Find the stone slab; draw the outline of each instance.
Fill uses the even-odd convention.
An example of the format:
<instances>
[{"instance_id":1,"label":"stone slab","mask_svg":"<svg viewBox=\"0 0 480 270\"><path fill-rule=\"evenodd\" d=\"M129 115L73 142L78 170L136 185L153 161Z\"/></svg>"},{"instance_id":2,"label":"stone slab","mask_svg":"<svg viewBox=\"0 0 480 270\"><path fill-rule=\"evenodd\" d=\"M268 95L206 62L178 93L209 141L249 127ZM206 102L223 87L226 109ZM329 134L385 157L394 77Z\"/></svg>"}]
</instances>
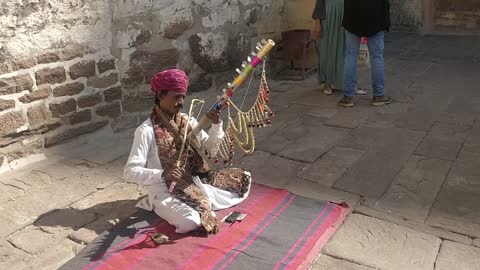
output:
<instances>
[{"instance_id":1,"label":"stone slab","mask_svg":"<svg viewBox=\"0 0 480 270\"><path fill-rule=\"evenodd\" d=\"M403 128L412 130L423 131L428 131L433 125L435 121L436 115L434 112L426 110L414 110L402 114L395 122L395 126L399 128Z\"/></svg>"},{"instance_id":2,"label":"stone slab","mask_svg":"<svg viewBox=\"0 0 480 270\"><path fill-rule=\"evenodd\" d=\"M344 176L335 183L334 187L341 190L365 196L374 197L380 197L387 190L394 178L408 160L416 147L423 137L425 133L423 132L399 129L387 131L389 137L378 138L377 142L373 141L368 150L355 164L352 168L345 173Z\"/></svg>"},{"instance_id":3,"label":"stone slab","mask_svg":"<svg viewBox=\"0 0 480 270\"><path fill-rule=\"evenodd\" d=\"M364 151L347 148L338 147L334 147L328 152L320 158L314 163L308 166L305 169L299 176L304 179L314 182L318 183L327 187L331 187L343 174L347 170L364 154Z\"/></svg>"},{"instance_id":4,"label":"stone slab","mask_svg":"<svg viewBox=\"0 0 480 270\"><path fill-rule=\"evenodd\" d=\"M34 226L29 226L7 238L12 244L16 247L22 250L31 254L36 254L49 247L53 246L58 240L54 236L43 231L39 228Z\"/></svg>"},{"instance_id":5,"label":"stone slab","mask_svg":"<svg viewBox=\"0 0 480 270\"><path fill-rule=\"evenodd\" d=\"M429 157L441 159L454 161L457 157L461 147L463 143L455 140L449 140L439 139L428 137L424 138L415 151L415 154Z\"/></svg>"},{"instance_id":6,"label":"stone slab","mask_svg":"<svg viewBox=\"0 0 480 270\"><path fill-rule=\"evenodd\" d=\"M68 207L69 208L64 208L50 214L46 214L42 216L34 222L34 225L40 227L44 231L53 235L60 237L65 237L74 231L77 230L99 218L99 215L92 211L84 211Z\"/></svg>"},{"instance_id":7,"label":"stone slab","mask_svg":"<svg viewBox=\"0 0 480 270\"><path fill-rule=\"evenodd\" d=\"M123 139L123 138L112 144L108 145L104 147L98 147L98 151L87 153L82 154L76 157L77 158L85 159L85 160L99 164L106 164L111 162L121 157L129 154L132 144L133 140L129 138Z\"/></svg>"},{"instance_id":8,"label":"stone slab","mask_svg":"<svg viewBox=\"0 0 480 270\"><path fill-rule=\"evenodd\" d=\"M349 216L344 224L325 247L324 253L333 257L346 260L377 269L387 270L422 270L433 269L435 261L441 242L439 238L412 230L395 224L369 217L357 214L353 214Z\"/></svg>"},{"instance_id":9,"label":"stone slab","mask_svg":"<svg viewBox=\"0 0 480 270\"><path fill-rule=\"evenodd\" d=\"M89 212L106 215L112 211L112 209L122 207L128 205L130 206L135 205L139 197L143 195L135 184L121 183L117 183L104 189L98 191L72 204L71 208L76 210L83 211L87 210Z\"/></svg>"},{"instance_id":10,"label":"stone slab","mask_svg":"<svg viewBox=\"0 0 480 270\"><path fill-rule=\"evenodd\" d=\"M480 186L477 184L480 177L480 167L477 159L470 162L459 162L455 163L450 172L446 181L437 197L432 209L431 213L427 220L427 224L436 227L445 228L460 233L471 236L480 237L480 212L478 206L480 203Z\"/></svg>"},{"instance_id":11,"label":"stone slab","mask_svg":"<svg viewBox=\"0 0 480 270\"><path fill-rule=\"evenodd\" d=\"M449 270L453 269L472 270L478 270L480 267L480 248L474 247L448 241L444 241L441 246L437 261L436 260L435 270Z\"/></svg>"},{"instance_id":12,"label":"stone slab","mask_svg":"<svg viewBox=\"0 0 480 270\"><path fill-rule=\"evenodd\" d=\"M341 110L326 121L325 125L333 127L347 128L351 129L359 127L362 124L366 122L369 117L369 111L367 107L361 106L357 106L350 109Z\"/></svg>"},{"instance_id":13,"label":"stone slab","mask_svg":"<svg viewBox=\"0 0 480 270\"><path fill-rule=\"evenodd\" d=\"M355 149L362 150L367 150L374 145L380 141L385 140L389 135L389 129L383 128L371 127L363 126L350 131L336 146Z\"/></svg>"},{"instance_id":14,"label":"stone slab","mask_svg":"<svg viewBox=\"0 0 480 270\"><path fill-rule=\"evenodd\" d=\"M451 214L447 214L442 210L437 209L433 208L425 222L428 225L433 227L442 229L472 237L480 237L480 224L472 221L467 218L460 218L457 213Z\"/></svg>"},{"instance_id":15,"label":"stone slab","mask_svg":"<svg viewBox=\"0 0 480 270\"><path fill-rule=\"evenodd\" d=\"M425 223L413 220L406 220L402 218L394 216L384 212L362 205L354 208L354 213L358 213L367 216L375 217L375 218L386 221L418 231L427 234L436 236L444 240L448 240L468 245L472 245L472 240L470 237L452 232L450 231L432 227L424 224Z\"/></svg>"},{"instance_id":16,"label":"stone slab","mask_svg":"<svg viewBox=\"0 0 480 270\"><path fill-rule=\"evenodd\" d=\"M71 259L81 251L85 246L73 242L67 239L63 239L56 243L55 248L49 248L45 249L30 260L27 264L26 269L48 270L61 268L60 267L64 264Z\"/></svg>"},{"instance_id":17,"label":"stone slab","mask_svg":"<svg viewBox=\"0 0 480 270\"><path fill-rule=\"evenodd\" d=\"M118 205L114 208L112 208L108 214L97 220L80 229L75 231L68 235L68 238L73 241L80 244L89 244L99 235L106 231L110 229L115 225L125 220L138 211L134 204L130 205Z\"/></svg>"},{"instance_id":18,"label":"stone slab","mask_svg":"<svg viewBox=\"0 0 480 270\"><path fill-rule=\"evenodd\" d=\"M89 194L95 190L95 186L107 177L99 179L94 176L80 175L63 180L50 185L46 188L34 188L30 189L29 196L24 196L14 201L7 202L0 207L0 216L5 217L0 219L0 225L4 226L5 230L0 231L0 236L4 237L18 230L31 223L43 214L53 213L57 209L65 207ZM11 215L12 211L16 215Z\"/></svg>"},{"instance_id":19,"label":"stone slab","mask_svg":"<svg viewBox=\"0 0 480 270\"><path fill-rule=\"evenodd\" d=\"M302 171L306 164L300 162L287 159L259 151L254 154L254 155L243 158L239 166L251 171L253 182L277 188L284 188L286 184L296 179L298 174Z\"/></svg>"},{"instance_id":20,"label":"stone slab","mask_svg":"<svg viewBox=\"0 0 480 270\"><path fill-rule=\"evenodd\" d=\"M0 237L0 269L26 269L26 262L31 256L31 255L15 247L10 243L4 239Z\"/></svg>"},{"instance_id":21,"label":"stone slab","mask_svg":"<svg viewBox=\"0 0 480 270\"><path fill-rule=\"evenodd\" d=\"M389 189L375 205L376 209L404 218L416 220L423 222L428 215L430 208L434 201L451 167L452 163L448 161L413 155L402 170L396 177Z\"/></svg>"},{"instance_id":22,"label":"stone slab","mask_svg":"<svg viewBox=\"0 0 480 270\"><path fill-rule=\"evenodd\" d=\"M279 135L289 139L289 141L278 155L291 159L306 162L313 162L325 153L347 134L348 130L340 128L329 127L321 125L315 117L307 117L301 121L303 122L294 124L280 131Z\"/></svg>"},{"instance_id":23,"label":"stone slab","mask_svg":"<svg viewBox=\"0 0 480 270\"><path fill-rule=\"evenodd\" d=\"M309 270L375 270L372 268L368 267L357 264L347 261L338 259L325 255L322 254L312 266Z\"/></svg>"},{"instance_id":24,"label":"stone slab","mask_svg":"<svg viewBox=\"0 0 480 270\"><path fill-rule=\"evenodd\" d=\"M337 190L330 188L308 181L300 179L297 179L288 183L284 188L295 194L317 200L325 201L329 201L337 203L347 202L350 207L354 208L358 204L360 200L360 196L350 193Z\"/></svg>"},{"instance_id":25,"label":"stone slab","mask_svg":"<svg viewBox=\"0 0 480 270\"><path fill-rule=\"evenodd\" d=\"M477 238L473 241L473 245L480 248L480 238Z\"/></svg>"}]
</instances>

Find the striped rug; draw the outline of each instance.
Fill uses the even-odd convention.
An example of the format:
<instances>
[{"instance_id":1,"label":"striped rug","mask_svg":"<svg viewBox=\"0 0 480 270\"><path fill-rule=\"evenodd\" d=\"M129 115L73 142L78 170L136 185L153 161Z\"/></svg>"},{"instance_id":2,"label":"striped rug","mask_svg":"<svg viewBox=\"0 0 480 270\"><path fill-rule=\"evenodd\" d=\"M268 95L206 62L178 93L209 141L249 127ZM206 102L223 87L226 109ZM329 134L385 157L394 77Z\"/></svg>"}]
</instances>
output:
<instances>
[{"instance_id":1,"label":"striped rug","mask_svg":"<svg viewBox=\"0 0 480 270\"><path fill-rule=\"evenodd\" d=\"M127 269L190 269L194 270L213 269L217 270L226 269L307 269L321 249L344 219L348 210L347 205L319 201L295 195L285 190L275 189L260 185L253 185L249 198L236 207L217 212L219 220L235 210L248 214L244 220L233 224L221 223L219 233L207 238L202 238L191 235L181 235L174 233L174 228L150 212L141 211L126 222L101 235L79 254L60 269L118 270ZM168 235L171 241L167 244L156 246L150 237L155 231Z\"/></svg>"}]
</instances>

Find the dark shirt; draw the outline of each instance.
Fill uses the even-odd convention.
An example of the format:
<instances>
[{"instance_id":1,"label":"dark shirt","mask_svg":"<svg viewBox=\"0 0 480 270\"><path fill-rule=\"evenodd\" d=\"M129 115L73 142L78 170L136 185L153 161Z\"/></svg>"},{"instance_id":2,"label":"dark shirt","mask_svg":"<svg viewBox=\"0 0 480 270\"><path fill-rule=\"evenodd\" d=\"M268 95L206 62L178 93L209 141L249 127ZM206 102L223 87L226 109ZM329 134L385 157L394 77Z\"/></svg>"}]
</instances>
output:
<instances>
[{"instance_id":1,"label":"dark shirt","mask_svg":"<svg viewBox=\"0 0 480 270\"><path fill-rule=\"evenodd\" d=\"M312 15L312 19L317 20L324 20L326 16L325 7L325 0L316 0L316 2L314 10Z\"/></svg>"},{"instance_id":2,"label":"dark shirt","mask_svg":"<svg viewBox=\"0 0 480 270\"><path fill-rule=\"evenodd\" d=\"M343 27L348 31L361 37L368 37L376 34L381 31L388 31L390 27L390 9L389 0L344 0L344 8ZM316 0L320 2L325 0Z\"/></svg>"}]
</instances>

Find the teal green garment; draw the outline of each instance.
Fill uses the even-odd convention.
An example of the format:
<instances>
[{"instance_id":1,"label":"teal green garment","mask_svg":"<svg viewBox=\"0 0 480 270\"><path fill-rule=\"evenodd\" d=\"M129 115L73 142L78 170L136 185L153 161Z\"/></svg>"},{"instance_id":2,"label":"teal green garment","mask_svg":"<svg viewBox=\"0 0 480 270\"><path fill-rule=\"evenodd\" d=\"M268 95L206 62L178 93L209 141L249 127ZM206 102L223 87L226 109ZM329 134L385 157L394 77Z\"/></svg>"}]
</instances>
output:
<instances>
[{"instance_id":1,"label":"teal green garment","mask_svg":"<svg viewBox=\"0 0 480 270\"><path fill-rule=\"evenodd\" d=\"M344 0L326 0L325 3L326 15L325 20L322 20L321 38L318 41L318 77L319 83L328 83L332 85L337 89L343 89L344 84L343 82L345 47L345 33L342 24L344 9Z\"/></svg>"}]
</instances>

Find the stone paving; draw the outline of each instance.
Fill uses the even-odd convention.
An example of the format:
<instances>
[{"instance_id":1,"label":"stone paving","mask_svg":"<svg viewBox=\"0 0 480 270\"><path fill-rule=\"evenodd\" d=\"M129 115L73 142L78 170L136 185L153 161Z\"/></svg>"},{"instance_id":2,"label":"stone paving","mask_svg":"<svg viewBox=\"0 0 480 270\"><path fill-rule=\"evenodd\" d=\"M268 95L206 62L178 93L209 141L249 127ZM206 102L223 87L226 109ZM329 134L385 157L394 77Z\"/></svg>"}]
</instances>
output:
<instances>
[{"instance_id":1,"label":"stone paving","mask_svg":"<svg viewBox=\"0 0 480 270\"><path fill-rule=\"evenodd\" d=\"M321 200L349 202L352 212L321 253L311 269L318 270L419 270L480 269L480 98L480 64L479 37L445 36L422 36L411 34L393 33L386 36L386 90L395 100L391 105L377 108L369 105L370 96L356 97L356 107L345 109L335 106L341 94L324 96L313 78L303 82L271 81L272 94L271 103L276 115L272 127L257 130L257 150L253 155L238 158L237 165L251 168L256 182L275 187L287 189L294 193ZM130 215L138 198L146 194L142 188L123 182L122 175L132 138L132 130L117 134L104 130L98 133L53 149L49 159L0 177L0 269L55 269L70 259L98 235ZM369 87L369 71L363 66L359 73L359 86ZM204 92L192 95L212 101L216 93Z\"/></svg>"}]
</instances>

